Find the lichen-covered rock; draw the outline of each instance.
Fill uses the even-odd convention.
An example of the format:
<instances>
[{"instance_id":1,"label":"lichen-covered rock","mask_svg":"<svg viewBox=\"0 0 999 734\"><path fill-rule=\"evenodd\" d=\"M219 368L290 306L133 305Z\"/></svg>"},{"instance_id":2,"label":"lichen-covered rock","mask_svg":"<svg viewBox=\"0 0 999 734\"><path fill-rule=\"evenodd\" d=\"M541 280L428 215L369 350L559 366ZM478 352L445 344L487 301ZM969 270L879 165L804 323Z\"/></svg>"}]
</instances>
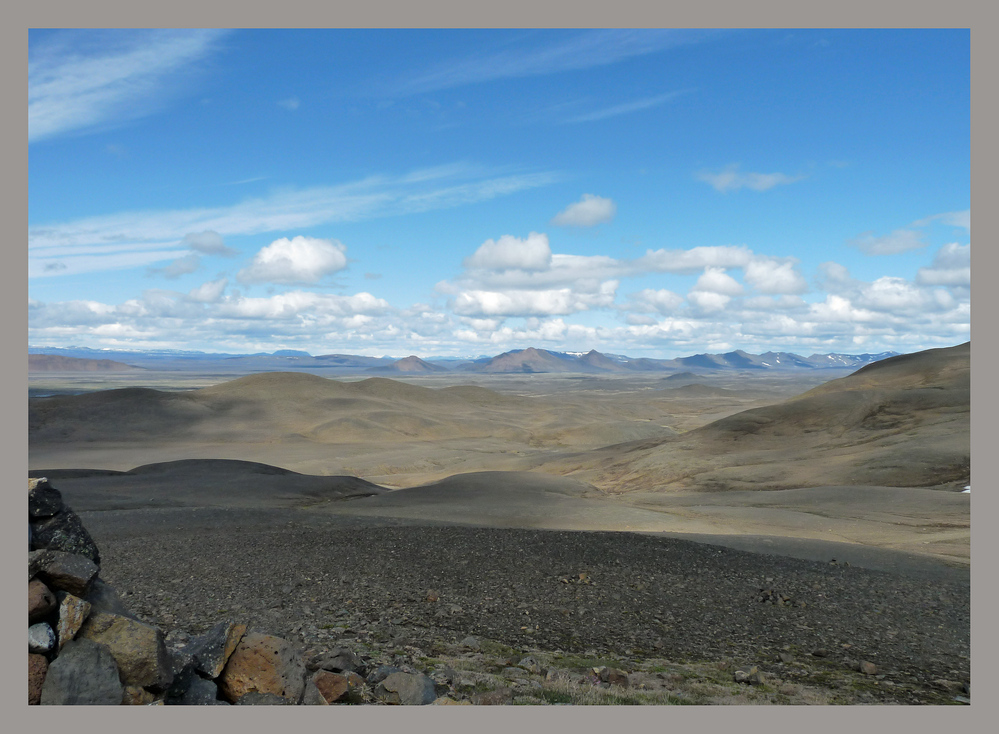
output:
<instances>
[{"instance_id":1,"label":"lichen-covered rock","mask_svg":"<svg viewBox=\"0 0 999 734\"><path fill-rule=\"evenodd\" d=\"M54 649L56 642L55 632L48 623L43 622L28 626L28 643L29 653L44 654L49 652Z\"/></svg>"},{"instance_id":2,"label":"lichen-covered rock","mask_svg":"<svg viewBox=\"0 0 999 734\"><path fill-rule=\"evenodd\" d=\"M36 520L54 516L64 509L63 499L60 492L49 484L46 478L29 479L28 504L28 510L29 520Z\"/></svg>"},{"instance_id":3,"label":"lichen-covered rock","mask_svg":"<svg viewBox=\"0 0 999 734\"><path fill-rule=\"evenodd\" d=\"M236 624L230 621L219 623L205 634L192 640L186 645L184 652L190 654L195 668L201 675L207 678L214 679L220 675L233 651L245 634L247 629L245 624Z\"/></svg>"},{"instance_id":4,"label":"lichen-covered rock","mask_svg":"<svg viewBox=\"0 0 999 734\"><path fill-rule=\"evenodd\" d=\"M300 699L305 687L306 668L304 661L296 648L284 639L251 631L245 635L236 647L217 681L222 697L231 702L240 702L245 695L251 693L267 693L282 697L296 704Z\"/></svg>"},{"instance_id":5,"label":"lichen-covered rock","mask_svg":"<svg viewBox=\"0 0 999 734\"><path fill-rule=\"evenodd\" d=\"M471 701L473 705L507 705L512 703L513 697L513 691L509 688L499 688L495 690L472 694Z\"/></svg>"},{"instance_id":6,"label":"lichen-covered rock","mask_svg":"<svg viewBox=\"0 0 999 734\"><path fill-rule=\"evenodd\" d=\"M238 699L236 705L294 705L295 702L276 694L264 692L253 691L245 694Z\"/></svg>"},{"instance_id":7,"label":"lichen-covered rock","mask_svg":"<svg viewBox=\"0 0 999 734\"><path fill-rule=\"evenodd\" d=\"M433 703L437 696L433 680L421 673L409 673L401 672L391 674L376 687L375 695L385 703L407 705L425 705Z\"/></svg>"},{"instance_id":8,"label":"lichen-covered rock","mask_svg":"<svg viewBox=\"0 0 999 734\"><path fill-rule=\"evenodd\" d=\"M40 701L41 705L120 705L123 699L123 688L114 658L107 646L85 639L69 642L58 657L50 664L41 690Z\"/></svg>"},{"instance_id":9,"label":"lichen-covered rock","mask_svg":"<svg viewBox=\"0 0 999 734\"><path fill-rule=\"evenodd\" d=\"M45 581L52 588L64 590L77 596L84 596L87 592L92 579L97 575L99 568L96 563L86 556L80 554L56 550L51 552L51 559L39 573L39 578Z\"/></svg>"},{"instance_id":10,"label":"lichen-covered rock","mask_svg":"<svg viewBox=\"0 0 999 734\"><path fill-rule=\"evenodd\" d=\"M29 550L28 559L28 578L29 582L37 576L46 565L52 561L52 551L45 549Z\"/></svg>"},{"instance_id":11,"label":"lichen-covered rock","mask_svg":"<svg viewBox=\"0 0 999 734\"><path fill-rule=\"evenodd\" d=\"M77 554L85 556L99 566L100 562L99 550L77 515L67 507L51 517L42 519L32 524L33 536L33 544L36 549L43 548Z\"/></svg>"},{"instance_id":12,"label":"lichen-covered rock","mask_svg":"<svg viewBox=\"0 0 999 734\"><path fill-rule=\"evenodd\" d=\"M171 661L166 648L161 630L138 621L112 614L91 612L76 637L89 639L107 646L111 652L120 671L123 684L143 687L155 690L166 690L172 679Z\"/></svg>"},{"instance_id":13,"label":"lichen-covered rock","mask_svg":"<svg viewBox=\"0 0 999 734\"><path fill-rule=\"evenodd\" d=\"M28 591L28 620L30 625L40 621L50 614L57 607L58 603L56 596L45 583L38 579L29 580Z\"/></svg>"},{"instance_id":14,"label":"lichen-covered rock","mask_svg":"<svg viewBox=\"0 0 999 734\"><path fill-rule=\"evenodd\" d=\"M87 601L65 591L60 591L57 595L59 607L57 631L59 649L61 650L68 641L74 639L91 611L91 604Z\"/></svg>"},{"instance_id":15,"label":"lichen-covered rock","mask_svg":"<svg viewBox=\"0 0 999 734\"><path fill-rule=\"evenodd\" d=\"M29 653L28 658L28 705L37 705L40 703L42 686L44 682L48 668L48 662L44 655Z\"/></svg>"}]
</instances>

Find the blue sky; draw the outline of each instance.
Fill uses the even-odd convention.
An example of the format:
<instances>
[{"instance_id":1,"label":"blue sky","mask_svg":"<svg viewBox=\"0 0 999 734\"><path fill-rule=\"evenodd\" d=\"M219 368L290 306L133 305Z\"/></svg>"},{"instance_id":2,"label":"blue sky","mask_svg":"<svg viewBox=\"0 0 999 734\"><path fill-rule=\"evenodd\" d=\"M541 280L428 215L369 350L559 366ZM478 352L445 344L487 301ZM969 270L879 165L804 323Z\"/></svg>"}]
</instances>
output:
<instances>
[{"instance_id":1,"label":"blue sky","mask_svg":"<svg viewBox=\"0 0 999 734\"><path fill-rule=\"evenodd\" d=\"M397 356L480 355L527 347L668 357L706 351L901 352L954 344L970 339L970 36L967 30L664 30L246 30L46 31L29 33L29 345L251 352L282 349Z\"/></svg>"}]
</instances>

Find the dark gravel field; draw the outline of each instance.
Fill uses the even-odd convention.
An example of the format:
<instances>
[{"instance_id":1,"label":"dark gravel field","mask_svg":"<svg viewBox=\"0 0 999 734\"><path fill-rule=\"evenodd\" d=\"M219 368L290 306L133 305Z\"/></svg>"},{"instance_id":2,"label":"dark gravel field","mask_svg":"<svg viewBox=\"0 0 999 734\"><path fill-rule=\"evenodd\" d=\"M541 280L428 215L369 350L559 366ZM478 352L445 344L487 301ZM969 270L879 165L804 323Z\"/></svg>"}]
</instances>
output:
<instances>
[{"instance_id":1,"label":"dark gravel field","mask_svg":"<svg viewBox=\"0 0 999 734\"><path fill-rule=\"evenodd\" d=\"M255 627L314 647L357 639L404 645L479 636L518 648L664 658L689 662L725 659L762 665L775 674L820 683L863 660L875 663L886 688L932 690L936 679L967 682L970 674L970 585L958 577L933 581L846 565L747 552L691 541L635 534L494 529L324 516L298 510L233 510L198 508L80 513L102 553L102 577L117 588L132 611L164 628L200 632L223 617L237 618Z\"/></svg>"}]
</instances>

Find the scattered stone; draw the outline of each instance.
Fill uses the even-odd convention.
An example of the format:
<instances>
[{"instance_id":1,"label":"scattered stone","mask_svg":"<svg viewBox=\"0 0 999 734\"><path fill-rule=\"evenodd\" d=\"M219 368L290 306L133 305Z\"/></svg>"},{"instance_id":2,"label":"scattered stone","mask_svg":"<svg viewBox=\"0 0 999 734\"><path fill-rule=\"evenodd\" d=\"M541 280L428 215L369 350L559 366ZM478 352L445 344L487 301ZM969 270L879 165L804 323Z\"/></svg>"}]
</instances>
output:
<instances>
[{"instance_id":1,"label":"scattered stone","mask_svg":"<svg viewBox=\"0 0 999 734\"><path fill-rule=\"evenodd\" d=\"M57 631L59 650L63 648L67 642L74 639L91 611L92 605L87 601L65 591L60 591L57 595L59 602L58 622Z\"/></svg>"},{"instance_id":2,"label":"scattered stone","mask_svg":"<svg viewBox=\"0 0 999 734\"><path fill-rule=\"evenodd\" d=\"M156 695L149 691L141 687L135 686L125 686L121 703L124 705L151 705L156 699Z\"/></svg>"},{"instance_id":3,"label":"scattered stone","mask_svg":"<svg viewBox=\"0 0 999 734\"><path fill-rule=\"evenodd\" d=\"M86 638L105 645L110 649L120 671L122 682L126 685L133 685L164 691L170 685L173 675L170 657L166 649L162 631L157 628L135 620L112 614L91 612L78 633L76 638Z\"/></svg>"},{"instance_id":4,"label":"scattered stone","mask_svg":"<svg viewBox=\"0 0 999 734\"><path fill-rule=\"evenodd\" d=\"M295 702L282 696L268 692L251 691L243 695L236 701L236 705L294 705Z\"/></svg>"},{"instance_id":5,"label":"scattered stone","mask_svg":"<svg viewBox=\"0 0 999 734\"><path fill-rule=\"evenodd\" d=\"M759 670L758 666L753 665L736 669L733 675L735 682L746 683L752 685L762 685L765 681L765 675Z\"/></svg>"},{"instance_id":6,"label":"scattered stone","mask_svg":"<svg viewBox=\"0 0 999 734\"><path fill-rule=\"evenodd\" d=\"M517 666L533 674L542 675L544 674L544 669L538 660L534 657L529 655L521 659L517 664Z\"/></svg>"},{"instance_id":7,"label":"scattered stone","mask_svg":"<svg viewBox=\"0 0 999 734\"><path fill-rule=\"evenodd\" d=\"M227 621L217 624L205 634L192 640L186 646L183 651L191 655L195 670L205 678L214 679L220 675L227 661L246 632L246 625Z\"/></svg>"},{"instance_id":8,"label":"scattered stone","mask_svg":"<svg viewBox=\"0 0 999 734\"><path fill-rule=\"evenodd\" d=\"M99 567L91 558L77 553L61 551L51 551L51 559L39 573L39 577L48 583L50 587L66 591L81 597L85 595L93 578L98 574Z\"/></svg>"},{"instance_id":9,"label":"scattered stone","mask_svg":"<svg viewBox=\"0 0 999 734\"><path fill-rule=\"evenodd\" d=\"M96 544L83 526L79 517L68 507L53 516L42 519L32 524L33 534L33 542L36 548L46 548L50 550L59 551L85 556L96 564L100 565L100 556Z\"/></svg>"},{"instance_id":10,"label":"scattered stone","mask_svg":"<svg viewBox=\"0 0 999 734\"><path fill-rule=\"evenodd\" d=\"M471 636L467 636L458 644L465 648L476 651L480 650L481 648L478 638Z\"/></svg>"},{"instance_id":11,"label":"scattered stone","mask_svg":"<svg viewBox=\"0 0 999 734\"><path fill-rule=\"evenodd\" d=\"M329 703L321 693L314 681L310 680L306 682L301 703L304 705L329 705Z\"/></svg>"},{"instance_id":12,"label":"scattered stone","mask_svg":"<svg viewBox=\"0 0 999 734\"><path fill-rule=\"evenodd\" d=\"M446 696L443 696L434 700L432 705L472 705L472 701L462 701L456 700Z\"/></svg>"},{"instance_id":13,"label":"scattered stone","mask_svg":"<svg viewBox=\"0 0 999 734\"><path fill-rule=\"evenodd\" d=\"M346 699L350 691L350 685L346 677L337 673L333 673L325 670L320 670L313 677L311 681L312 685L318 689L323 698L325 703L330 704Z\"/></svg>"},{"instance_id":14,"label":"scattered stone","mask_svg":"<svg viewBox=\"0 0 999 734\"><path fill-rule=\"evenodd\" d=\"M252 632L245 634L236 647L217 681L223 696L227 701L241 703L242 696L255 692L272 694L296 702L301 698L305 685L305 664L298 652L288 641L274 636Z\"/></svg>"},{"instance_id":15,"label":"scattered stone","mask_svg":"<svg viewBox=\"0 0 999 734\"><path fill-rule=\"evenodd\" d=\"M89 591L83 598L91 604L91 613L108 613L138 621L137 617L124 605L115 589L97 576L91 582Z\"/></svg>"},{"instance_id":16,"label":"scattered stone","mask_svg":"<svg viewBox=\"0 0 999 734\"><path fill-rule=\"evenodd\" d=\"M107 646L88 639L77 639L68 643L57 658L50 664L41 690L40 703L44 705L121 705L124 691L115 660Z\"/></svg>"},{"instance_id":17,"label":"scattered stone","mask_svg":"<svg viewBox=\"0 0 999 734\"><path fill-rule=\"evenodd\" d=\"M935 679L932 684L948 692L956 694L964 693L965 684L955 681L944 679Z\"/></svg>"},{"instance_id":18,"label":"scattered stone","mask_svg":"<svg viewBox=\"0 0 999 734\"><path fill-rule=\"evenodd\" d=\"M29 653L44 654L53 650L56 644L56 634L48 623L43 622L28 626L28 643Z\"/></svg>"},{"instance_id":19,"label":"scattered stone","mask_svg":"<svg viewBox=\"0 0 999 734\"><path fill-rule=\"evenodd\" d=\"M609 683L610 685L614 685L626 688L630 686L630 682L627 673L619 669L608 667L603 667L599 669L598 676L601 682Z\"/></svg>"},{"instance_id":20,"label":"scattered stone","mask_svg":"<svg viewBox=\"0 0 999 734\"><path fill-rule=\"evenodd\" d=\"M30 625L40 621L56 608L58 604L55 594L51 591L45 583L38 579L33 579L29 581L28 592L28 620Z\"/></svg>"},{"instance_id":21,"label":"scattered stone","mask_svg":"<svg viewBox=\"0 0 999 734\"><path fill-rule=\"evenodd\" d=\"M345 672L355 672L363 674L366 667L359 656L347 648L339 647L328 653L315 656L309 661L308 666L309 670L323 670L340 673Z\"/></svg>"},{"instance_id":22,"label":"scattered stone","mask_svg":"<svg viewBox=\"0 0 999 734\"><path fill-rule=\"evenodd\" d=\"M820 658L828 656L828 651L824 648L816 648L811 651L811 655L816 657L820 657Z\"/></svg>"},{"instance_id":23,"label":"scattered stone","mask_svg":"<svg viewBox=\"0 0 999 734\"><path fill-rule=\"evenodd\" d=\"M42 686L44 682L48 668L48 662L44 655L39 654L29 653L28 658L28 705L36 705L40 704Z\"/></svg>"},{"instance_id":24,"label":"scattered stone","mask_svg":"<svg viewBox=\"0 0 999 734\"><path fill-rule=\"evenodd\" d=\"M29 550L28 559L28 578L29 582L47 565L52 561L52 552L46 549Z\"/></svg>"},{"instance_id":25,"label":"scattered stone","mask_svg":"<svg viewBox=\"0 0 999 734\"><path fill-rule=\"evenodd\" d=\"M876 675L878 672L878 668L874 663L867 661L862 661L860 664L860 672L866 675Z\"/></svg>"},{"instance_id":26,"label":"scattered stone","mask_svg":"<svg viewBox=\"0 0 999 734\"><path fill-rule=\"evenodd\" d=\"M29 521L42 519L54 516L64 509L61 493L50 485L45 477L36 479L29 479L28 504L28 511Z\"/></svg>"},{"instance_id":27,"label":"scattered stone","mask_svg":"<svg viewBox=\"0 0 999 734\"><path fill-rule=\"evenodd\" d=\"M371 671L367 676L366 680L369 686L374 686L382 682L390 675L394 673L404 672L401 668L389 665L380 665Z\"/></svg>"},{"instance_id":28,"label":"scattered stone","mask_svg":"<svg viewBox=\"0 0 999 734\"><path fill-rule=\"evenodd\" d=\"M421 673L413 673L397 672L390 675L378 684L374 694L383 701L390 704L413 705L424 705L431 704L437 697L433 680Z\"/></svg>"},{"instance_id":29,"label":"scattered stone","mask_svg":"<svg viewBox=\"0 0 999 734\"><path fill-rule=\"evenodd\" d=\"M470 701L474 705L507 705L512 703L513 699L513 693L511 689L507 688L498 688L497 690L473 694Z\"/></svg>"},{"instance_id":30,"label":"scattered stone","mask_svg":"<svg viewBox=\"0 0 999 734\"><path fill-rule=\"evenodd\" d=\"M435 590L431 589L427 591L426 600L429 602L437 602L439 599L439 592Z\"/></svg>"},{"instance_id":31,"label":"scattered stone","mask_svg":"<svg viewBox=\"0 0 999 734\"><path fill-rule=\"evenodd\" d=\"M189 686L182 696L175 703L182 705L216 705L221 702L218 699L218 689L215 682L195 676L191 681Z\"/></svg>"},{"instance_id":32,"label":"scattered stone","mask_svg":"<svg viewBox=\"0 0 999 734\"><path fill-rule=\"evenodd\" d=\"M787 664L794 662L794 656L790 652L780 651L777 656L780 662Z\"/></svg>"}]
</instances>

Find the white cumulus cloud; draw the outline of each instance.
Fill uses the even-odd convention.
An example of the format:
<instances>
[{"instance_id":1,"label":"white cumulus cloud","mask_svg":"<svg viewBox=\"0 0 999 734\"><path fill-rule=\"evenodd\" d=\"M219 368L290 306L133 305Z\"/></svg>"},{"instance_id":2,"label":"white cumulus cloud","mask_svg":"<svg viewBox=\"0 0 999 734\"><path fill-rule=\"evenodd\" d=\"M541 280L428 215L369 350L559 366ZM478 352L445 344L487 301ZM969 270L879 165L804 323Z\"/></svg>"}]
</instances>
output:
<instances>
[{"instance_id":1,"label":"white cumulus cloud","mask_svg":"<svg viewBox=\"0 0 999 734\"><path fill-rule=\"evenodd\" d=\"M730 296L742 295L743 289L741 284L729 275L721 268L708 267L705 271L699 278L694 287L695 291L719 294Z\"/></svg>"},{"instance_id":2,"label":"white cumulus cloud","mask_svg":"<svg viewBox=\"0 0 999 734\"><path fill-rule=\"evenodd\" d=\"M808 288L806 281L796 270L794 260L763 257L756 257L745 268L745 280L759 292L769 294L797 294L805 292Z\"/></svg>"},{"instance_id":3,"label":"white cumulus cloud","mask_svg":"<svg viewBox=\"0 0 999 734\"><path fill-rule=\"evenodd\" d=\"M617 281L608 281L595 293L578 293L569 288L546 290L509 290L505 292L473 290L460 292L453 300L452 308L455 313L462 316L479 317L539 316L554 315L566 315L595 308L612 306L617 288Z\"/></svg>"},{"instance_id":4,"label":"white cumulus cloud","mask_svg":"<svg viewBox=\"0 0 999 734\"><path fill-rule=\"evenodd\" d=\"M666 289L651 289L647 288L634 294L631 309L642 313L657 312L663 314L670 314L682 305L684 299L681 295Z\"/></svg>"},{"instance_id":5,"label":"white cumulus cloud","mask_svg":"<svg viewBox=\"0 0 999 734\"><path fill-rule=\"evenodd\" d=\"M570 205L560 212L551 220L551 224L558 226L590 227L612 220L616 213L617 208L615 202L610 199L591 194L583 194L581 200Z\"/></svg>"},{"instance_id":6,"label":"white cumulus cloud","mask_svg":"<svg viewBox=\"0 0 999 734\"><path fill-rule=\"evenodd\" d=\"M970 287L971 280L970 245L961 245L957 243L950 243L941 247L934 259L932 266L928 268L920 268L917 273L916 282L922 285L961 287Z\"/></svg>"},{"instance_id":7,"label":"white cumulus cloud","mask_svg":"<svg viewBox=\"0 0 999 734\"><path fill-rule=\"evenodd\" d=\"M502 270L511 269L531 271L545 270L551 265L552 254L547 235L531 232L525 240L511 235L504 235L497 240L489 239L478 248L475 253L464 261L466 267L475 269L494 270Z\"/></svg>"},{"instance_id":8,"label":"white cumulus cloud","mask_svg":"<svg viewBox=\"0 0 999 734\"><path fill-rule=\"evenodd\" d=\"M237 273L237 279L244 283L315 284L328 275L339 271L347 267L346 247L338 241L299 236L292 239L282 238L261 249L255 256L250 266Z\"/></svg>"},{"instance_id":9,"label":"white cumulus cloud","mask_svg":"<svg viewBox=\"0 0 999 734\"><path fill-rule=\"evenodd\" d=\"M731 300L731 296L709 291L694 290L687 294L687 300L699 310L705 313L712 313L724 310Z\"/></svg>"},{"instance_id":10,"label":"white cumulus cloud","mask_svg":"<svg viewBox=\"0 0 999 734\"><path fill-rule=\"evenodd\" d=\"M213 303L218 302L229 281L225 278L219 280L207 282L189 291L188 295L188 299L199 303Z\"/></svg>"},{"instance_id":11,"label":"white cumulus cloud","mask_svg":"<svg viewBox=\"0 0 999 734\"><path fill-rule=\"evenodd\" d=\"M635 270L644 271L680 273L693 273L706 267L735 268L745 267L753 259L753 251L743 246L699 246L686 250L648 250L645 255L634 262Z\"/></svg>"}]
</instances>

